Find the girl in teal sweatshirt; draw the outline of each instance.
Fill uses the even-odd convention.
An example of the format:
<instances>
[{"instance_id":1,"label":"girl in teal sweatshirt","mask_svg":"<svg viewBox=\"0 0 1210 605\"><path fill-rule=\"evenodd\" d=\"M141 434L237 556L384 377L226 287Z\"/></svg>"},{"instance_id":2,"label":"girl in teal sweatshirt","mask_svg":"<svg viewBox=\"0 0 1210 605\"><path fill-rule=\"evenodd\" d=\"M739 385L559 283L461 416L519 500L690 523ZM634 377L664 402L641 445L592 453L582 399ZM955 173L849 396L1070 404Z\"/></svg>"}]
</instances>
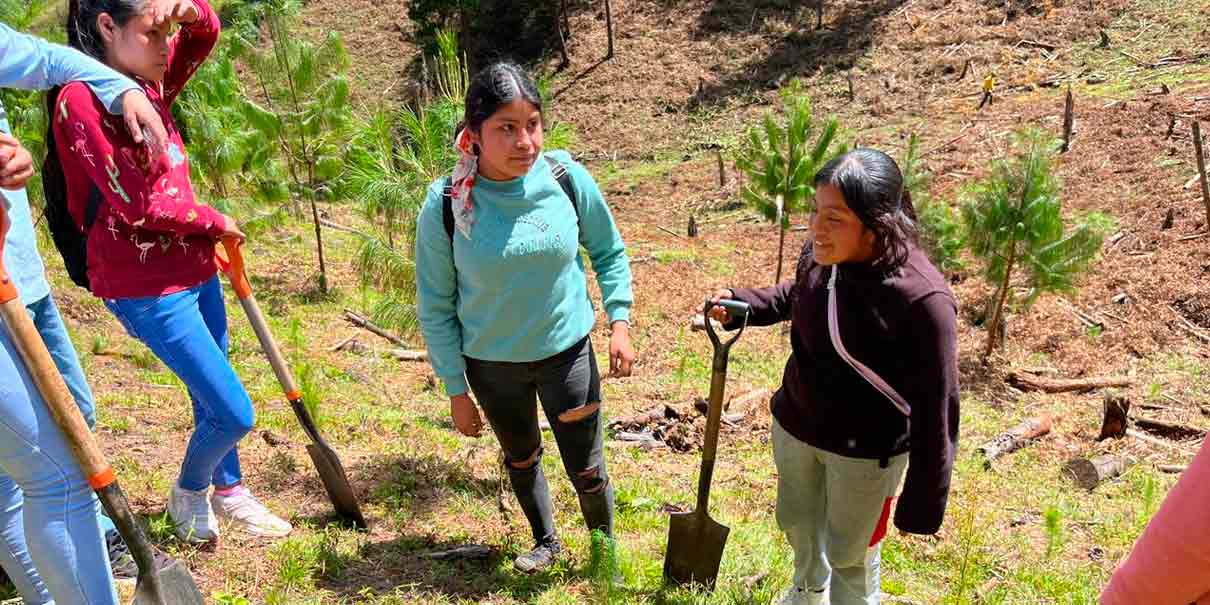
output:
<instances>
[{"instance_id":1,"label":"girl in teal sweatshirt","mask_svg":"<svg viewBox=\"0 0 1210 605\"><path fill-rule=\"evenodd\" d=\"M449 397L454 424L463 435L479 436L483 424L472 391L503 448L512 487L533 531L535 548L515 559L517 569L529 573L550 567L562 549L554 527L551 498L540 462L542 447L536 404L539 399L557 441L566 472L573 483L588 527L612 535L613 495L603 457L600 378L589 337L595 318L579 248L584 247L595 271L611 329L610 364L613 375L628 376L635 356L629 337L629 312L632 302L630 269L624 246L604 198L588 171L564 152L543 153L542 103L533 81L516 65L498 62L477 74L467 91L464 122L454 138L461 157L451 176L432 183L417 225L416 262L419 319L433 366Z\"/></svg>"}]
</instances>

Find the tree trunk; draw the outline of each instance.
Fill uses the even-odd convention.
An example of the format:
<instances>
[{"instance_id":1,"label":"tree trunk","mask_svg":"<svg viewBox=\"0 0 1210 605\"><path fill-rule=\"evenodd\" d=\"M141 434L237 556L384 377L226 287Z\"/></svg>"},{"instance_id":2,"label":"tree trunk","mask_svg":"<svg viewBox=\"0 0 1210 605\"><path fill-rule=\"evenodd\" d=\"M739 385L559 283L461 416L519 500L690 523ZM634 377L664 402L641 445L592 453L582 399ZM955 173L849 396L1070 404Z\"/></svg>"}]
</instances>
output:
<instances>
[{"instance_id":1,"label":"tree trunk","mask_svg":"<svg viewBox=\"0 0 1210 605\"><path fill-rule=\"evenodd\" d=\"M985 461L985 468L990 469L993 460L1017 450L1029 444L1037 438L1049 434L1053 423L1053 417L1047 413L1037 417L1028 419L1000 434L977 449L983 454Z\"/></svg>"},{"instance_id":2,"label":"tree trunk","mask_svg":"<svg viewBox=\"0 0 1210 605\"><path fill-rule=\"evenodd\" d=\"M1074 459L1068 462L1064 469L1064 473L1070 477L1081 487L1087 490L1092 490L1105 481L1121 475L1134 463L1128 459L1110 455L1105 455L1089 459L1083 458Z\"/></svg>"},{"instance_id":3,"label":"tree trunk","mask_svg":"<svg viewBox=\"0 0 1210 605\"><path fill-rule=\"evenodd\" d=\"M1200 178L1202 195L1205 212L1205 217L1206 231L1210 233L1210 183L1207 178L1205 156L1202 142L1199 122L1195 120L1192 125L1196 159Z\"/></svg>"},{"instance_id":4,"label":"tree trunk","mask_svg":"<svg viewBox=\"0 0 1210 605\"><path fill-rule=\"evenodd\" d=\"M1003 308L1007 300L1009 292L1013 266L1016 261L1016 251L1017 243L1015 238L1011 243L1006 263L1004 276L997 293L988 327L988 336L986 346L982 358L985 364L998 344L998 338L1002 321Z\"/></svg>"},{"instance_id":5,"label":"tree trunk","mask_svg":"<svg viewBox=\"0 0 1210 605\"><path fill-rule=\"evenodd\" d=\"M607 53L605 59L611 59L614 55L614 36L612 16L611 5L610 0L604 0L605 6L608 43Z\"/></svg>"},{"instance_id":6,"label":"tree trunk","mask_svg":"<svg viewBox=\"0 0 1210 605\"><path fill-rule=\"evenodd\" d=\"M783 211L782 204L782 196L777 196L778 211L777 212L777 277L772 278L774 284L782 283L782 254L785 247L785 225L782 224Z\"/></svg>"},{"instance_id":7,"label":"tree trunk","mask_svg":"<svg viewBox=\"0 0 1210 605\"><path fill-rule=\"evenodd\" d=\"M310 155L309 150L306 157L308 176L307 188L308 198L310 204L316 238L317 254L320 274L319 278L320 292L326 295L328 291L328 286L323 245L321 221L318 212L316 197L315 162Z\"/></svg>"},{"instance_id":8,"label":"tree trunk","mask_svg":"<svg viewBox=\"0 0 1210 605\"><path fill-rule=\"evenodd\" d=\"M558 36L560 47L561 62L557 69L560 71L570 66L570 60L567 49L567 44L563 25L567 22L566 11L566 0L561 0L555 18L555 26Z\"/></svg>"},{"instance_id":9,"label":"tree trunk","mask_svg":"<svg viewBox=\"0 0 1210 605\"><path fill-rule=\"evenodd\" d=\"M564 33L567 40L572 39L572 32L570 28L569 16L566 5L566 0L560 0L560 11Z\"/></svg>"},{"instance_id":10,"label":"tree trunk","mask_svg":"<svg viewBox=\"0 0 1210 605\"><path fill-rule=\"evenodd\" d=\"M1065 153L1070 149L1070 145L1074 123L1074 100L1070 84L1066 92L1065 109L1063 127L1063 140L1061 152Z\"/></svg>"},{"instance_id":11,"label":"tree trunk","mask_svg":"<svg viewBox=\"0 0 1210 605\"><path fill-rule=\"evenodd\" d=\"M823 28L824 0L817 0L816 5L816 12L817 18L816 29L818 30Z\"/></svg>"},{"instance_id":12,"label":"tree trunk","mask_svg":"<svg viewBox=\"0 0 1210 605\"><path fill-rule=\"evenodd\" d=\"M1132 379L1120 377L1097 377L1078 379L1051 379L1020 372L1011 372L1006 380L1010 385L1024 391L1039 391L1050 393L1089 391L1109 387L1130 387L1133 383Z\"/></svg>"}]
</instances>

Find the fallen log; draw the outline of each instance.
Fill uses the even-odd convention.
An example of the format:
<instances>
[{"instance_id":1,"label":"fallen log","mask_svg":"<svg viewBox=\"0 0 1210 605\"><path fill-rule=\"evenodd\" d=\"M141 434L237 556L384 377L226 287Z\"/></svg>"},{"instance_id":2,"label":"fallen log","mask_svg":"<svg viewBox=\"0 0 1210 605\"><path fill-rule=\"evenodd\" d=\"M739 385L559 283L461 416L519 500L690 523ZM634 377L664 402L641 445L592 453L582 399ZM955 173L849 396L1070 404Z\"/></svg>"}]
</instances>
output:
<instances>
[{"instance_id":1,"label":"fallen log","mask_svg":"<svg viewBox=\"0 0 1210 605\"><path fill-rule=\"evenodd\" d=\"M1040 416L1028 419L998 435L978 448L979 452L985 457L984 464L985 469L990 469L994 460L1028 445L1036 439L1049 433L1053 423L1053 416L1049 414L1044 414Z\"/></svg>"},{"instance_id":2,"label":"fallen log","mask_svg":"<svg viewBox=\"0 0 1210 605\"><path fill-rule=\"evenodd\" d=\"M1134 425L1149 432L1158 434L1169 439L1182 440L1206 436L1206 431L1192 426L1176 423L1172 423L1146 418L1135 418Z\"/></svg>"},{"instance_id":3,"label":"fallen log","mask_svg":"<svg viewBox=\"0 0 1210 605\"><path fill-rule=\"evenodd\" d=\"M1107 394L1104 399L1103 421L1100 434L1096 440L1100 441L1110 438L1120 438L1125 436L1129 418L1130 401L1126 398Z\"/></svg>"},{"instance_id":4,"label":"fallen log","mask_svg":"<svg viewBox=\"0 0 1210 605\"><path fill-rule=\"evenodd\" d=\"M1127 429L1126 434L1142 442L1183 453L1192 455L1194 453L1189 451L1177 444L1151 436L1134 429Z\"/></svg>"},{"instance_id":5,"label":"fallen log","mask_svg":"<svg viewBox=\"0 0 1210 605\"><path fill-rule=\"evenodd\" d=\"M367 330L401 347L407 348L409 344L401 338L373 324L368 318L348 309L344 309L344 317L352 324Z\"/></svg>"},{"instance_id":6,"label":"fallen log","mask_svg":"<svg viewBox=\"0 0 1210 605\"><path fill-rule=\"evenodd\" d=\"M1078 379L1056 379L1046 378L1022 372L1011 372L1008 377L1007 382L1011 385L1024 391L1039 391L1050 393L1089 391L1102 388L1115 387L1130 387L1133 383L1132 379L1121 377L1098 377Z\"/></svg>"},{"instance_id":7,"label":"fallen log","mask_svg":"<svg viewBox=\"0 0 1210 605\"><path fill-rule=\"evenodd\" d=\"M1106 455L1089 458L1077 458L1070 461L1064 466L1064 473L1075 481L1080 487L1091 491L1103 482L1121 475L1134 464L1132 460L1118 456Z\"/></svg>"},{"instance_id":8,"label":"fallen log","mask_svg":"<svg viewBox=\"0 0 1210 605\"><path fill-rule=\"evenodd\" d=\"M417 350L395 349L387 350L387 354L400 361L413 362L423 362L428 361L428 355L427 351Z\"/></svg>"},{"instance_id":9,"label":"fallen log","mask_svg":"<svg viewBox=\"0 0 1210 605\"><path fill-rule=\"evenodd\" d=\"M767 402L770 394L770 390L766 388L761 388L730 398L724 407L724 411L729 411L733 408L739 413L747 413L749 405L762 400Z\"/></svg>"},{"instance_id":10,"label":"fallen log","mask_svg":"<svg viewBox=\"0 0 1210 605\"><path fill-rule=\"evenodd\" d=\"M672 420L679 419L683 414L673 406L666 404L661 404L651 409L632 416L616 418L609 423L609 427L616 429L623 428L640 429L668 420Z\"/></svg>"}]
</instances>

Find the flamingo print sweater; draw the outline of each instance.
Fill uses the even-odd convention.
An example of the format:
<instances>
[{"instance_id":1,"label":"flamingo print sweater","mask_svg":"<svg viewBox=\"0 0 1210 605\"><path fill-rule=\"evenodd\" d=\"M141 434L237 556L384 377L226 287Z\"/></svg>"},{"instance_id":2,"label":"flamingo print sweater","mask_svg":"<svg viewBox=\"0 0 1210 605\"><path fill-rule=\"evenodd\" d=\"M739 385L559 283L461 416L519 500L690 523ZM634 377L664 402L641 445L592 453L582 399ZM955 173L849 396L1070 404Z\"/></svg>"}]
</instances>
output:
<instances>
[{"instance_id":1,"label":"flamingo print sweater","mask_svg":"<svg viewBox=\"0 0 1210 605\"><path fill-rule=\"evenodd\" d=\"M78 225L83 225L89 198L97 190L101 201L87 237L88 275L93 294L108 299L159 296L191 288L213 277L217 271L214 243L224 229L224 215L195 199L181 137L168 108L216 44L221 26L217 14L202 0L193 0L200 17L193 23L184 25L170 42L168 67L162 83L136 79L160 114L169 134L169 150L154 159L144 145L135 145L120 117L114 117L82 82L73 82L60 89L53 114L53 133L66 180L69 211Z\"/></svg>"}]
</instances>

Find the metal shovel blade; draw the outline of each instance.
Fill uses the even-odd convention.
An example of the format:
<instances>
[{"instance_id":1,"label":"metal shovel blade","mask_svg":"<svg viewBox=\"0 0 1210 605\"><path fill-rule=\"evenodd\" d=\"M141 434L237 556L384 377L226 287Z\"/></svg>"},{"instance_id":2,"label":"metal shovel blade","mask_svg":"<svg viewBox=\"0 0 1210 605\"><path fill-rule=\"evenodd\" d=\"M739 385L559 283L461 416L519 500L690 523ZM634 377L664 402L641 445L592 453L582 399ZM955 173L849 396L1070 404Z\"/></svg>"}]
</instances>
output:
<instances>
[{"instance_id":1,"label":"metal shovel blade","mask_svg":"<svg viewBox=\"0 0 1210 605\"><path fill-rule=\"evenodd\" d=\"M710 518L708 514L699 511L684 513L672 513L670 521L668 541L665 559L664 576L677 584L686 584L694 582L713 587L718 574L724 549L730 529Z\"/></svg>"},{"instance_id":2,"label":"metal shovel blade","mask_svg":"<svg viewBox=\"0 0 1210 605\"><path fill-rule=\"evenodd\" d=\"M338 515L353 522L356 527L365 529L367 525L356 498L341 462L336 452L323 441L316 443L308 444L306 448L320 476L335 510Z\"/></svg>"},{"instance_id":3,"label":"metal shovel blade","mask_svg":"<svg viewBox=\"0 0 1210 605\"><path fill-rule=\"evenodd\" d=\"M155 579L145 578L141 572L137 583L133 603L137 605L205 605L205 601L189 573L179 561L174 561L155 572Z\"/></svg>"}]
</instances>

